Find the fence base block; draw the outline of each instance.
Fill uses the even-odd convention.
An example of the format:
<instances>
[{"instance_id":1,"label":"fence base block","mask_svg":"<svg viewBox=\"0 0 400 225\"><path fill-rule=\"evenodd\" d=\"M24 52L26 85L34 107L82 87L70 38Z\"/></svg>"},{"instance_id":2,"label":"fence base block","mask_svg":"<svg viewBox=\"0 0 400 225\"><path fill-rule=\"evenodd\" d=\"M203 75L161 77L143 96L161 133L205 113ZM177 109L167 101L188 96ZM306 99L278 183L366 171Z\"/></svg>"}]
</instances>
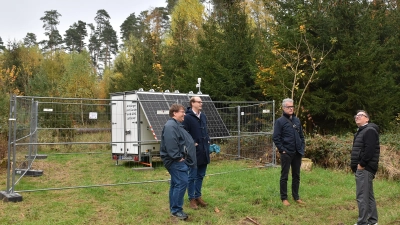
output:
<instances>
[{"instance_id":1,"label":"fence base block","mask_svg":"<svg viewBox=\"0 0 400 225\"><path fill-rule=\"evenodd\" d=\"M133 168L131 169L137 171L148 170L154 170L154 167L141 167L139 168Z\"/></svg>"},{"instance_id":2,"label":"fence base block","mask_svg":"<svg viewBox=\"0 0 400 225\"><path fill-rule=\"evenodd\" d=\"M20 194L16 193L8 193L4 191L0 191L0 198L5 202L18 202L22 201L22 196Z\"/></svg>"},{"instance_id":3,"label":"fence base block","mask_svg":"<svg viewBox=\"0 0 400 225\"><path fill-rule=\"evenodd\" d=\"M280 167L280 165L277 165L273 163L268 163L264 165L266 166L264 167L272 167L273 168Z\"/></svg>"},{"instance_id":4,"label":"fence base block","mask_svg":"<svg viewBox=\"0 0 400 225\"><path fill-rule=\"evenodd\" d=\"M19 174L17 175L24 174L25 172L25 176L29 176L34 177L42 176L43 175L43 171L41 170L35 170L19 169L15 169L15 174Z\"/></svg>"},{"instance_id":5,"label":"fence base block","mask_svg":"<svg viewBox=\"0 0 400 225\"><path fill-rule=\"evenodd\" d=\"M25 159L31 159L29 160L38 159L47 159L47 155L43 155L37 154L39 155L30 155L32 156L27 155L26 154Z\"/></svg>"}]
</instances>

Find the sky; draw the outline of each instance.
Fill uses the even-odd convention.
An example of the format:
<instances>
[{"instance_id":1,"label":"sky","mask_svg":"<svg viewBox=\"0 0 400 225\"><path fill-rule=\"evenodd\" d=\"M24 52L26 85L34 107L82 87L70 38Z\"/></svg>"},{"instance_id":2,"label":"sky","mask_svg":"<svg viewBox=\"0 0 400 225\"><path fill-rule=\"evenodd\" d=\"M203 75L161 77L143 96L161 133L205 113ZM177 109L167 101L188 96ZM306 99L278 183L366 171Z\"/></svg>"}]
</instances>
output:
<instances>
[{"instance_id":1,"label":"sky","mask_svg":"<svg viewBox=\"0 0 400 225\"><path fill-rule=\"evenodd\" d=\"M9 41L22 41L28 32L36 34L37 41L47 39L44 33L43 22L39 19L45 15L45 11L55 10L62 15L59 18L60 23L57 27L63 38L66 30L75 22L81 21L95 24L94 18L98 10L103 9L107 11L111 18L110 22L120 38L120 26L131 13L135 13L137 17L141 11L148 10L157 7L167 7L166 0L67 0L0 0L0 36L5 44ZM90 33L90 29L87 27L88 33Z\"/></svg>"}]
</instances>

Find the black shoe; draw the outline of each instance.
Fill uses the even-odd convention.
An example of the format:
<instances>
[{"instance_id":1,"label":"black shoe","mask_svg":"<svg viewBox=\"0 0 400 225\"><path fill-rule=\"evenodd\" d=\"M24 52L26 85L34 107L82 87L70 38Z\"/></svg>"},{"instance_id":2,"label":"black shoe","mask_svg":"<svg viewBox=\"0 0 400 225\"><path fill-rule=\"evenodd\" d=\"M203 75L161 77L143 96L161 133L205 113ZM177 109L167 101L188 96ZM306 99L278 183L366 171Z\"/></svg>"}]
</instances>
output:
<instances>
[{"instance_id":1,"label":"black shoe","mask_svg":"<svg viewBox=\"0 0 400 225\"><path fill-rule=\"evenodd\" d=\"M186 220L188 217L188 215L182 211L181 212L177 212L172 214L172 216L174 216L181 220Z\"/></svg>"}]
</instances>

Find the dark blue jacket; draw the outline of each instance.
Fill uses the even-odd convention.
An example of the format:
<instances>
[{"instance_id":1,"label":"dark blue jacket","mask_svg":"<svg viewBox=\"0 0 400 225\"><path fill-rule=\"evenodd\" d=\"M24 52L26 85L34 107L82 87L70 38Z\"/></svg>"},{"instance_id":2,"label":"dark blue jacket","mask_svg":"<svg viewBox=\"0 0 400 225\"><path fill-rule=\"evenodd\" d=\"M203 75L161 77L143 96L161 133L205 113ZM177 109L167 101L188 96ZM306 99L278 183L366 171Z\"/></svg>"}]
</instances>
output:
<instances>
[{"instance_id":1,"label":"dark blue jacket","mask_svg":"<svg viewBox=\"0 0 400 225\"><path fill-rule=\"evenodd\" d=\"M298 152L303 156L305 152L305 141L303 132L301 124L299 119L293 114L292 116L291 123L288 115L284 113L281 117L277 119L274 126L273 139L275 145L280 153L284 151L288 153L293 153Z\"/></svg>"},{"instance_id":2,"label":"dark blue jacket","mask_svg":"<svg viewBox=\"0 0 400 225\"><path fill-rule=\"evenodd\" d=\"M368 171L374 174L377 173L380 154L379 129L377 125L373 123L369 123L366 125L358 128L358 131L355 133L353 143L351 155L351 168L353 172L356 172L358 163Z\"/></svg>"},{"instance_id":3,"label":"dark blue jacket","mask_svg":"<svg viewBox=\"0 0 400 225\"><path fill-rule=\"evenodd\" d=\"M210 143L210 139L208 134L207 121L206 115L203 113L200 114L200 118L197 117L190 107L188 107L184 119L182 123L184 127L189 133L192 137L195 143L197 143L196 150L197 165L202 165L210 163L210 155L209 149Z\"/></svg>"},{"instance_id":4,"label":"dark blue jacket","mask_svg":"<svg viewBox=\"0 0 400 225\"><path fill-rule=\"evenodd\" d=\"M164 166L168 169L174 161L178 161L184 158L187 165L191 167L195 167L197 165L196 160L196 151L194 146L194 142L192 138L179 122L172 118L170 118L166 123L163 129L161 137L160 150L160 155L163 162Z\"/></svg>"}]
</instances>

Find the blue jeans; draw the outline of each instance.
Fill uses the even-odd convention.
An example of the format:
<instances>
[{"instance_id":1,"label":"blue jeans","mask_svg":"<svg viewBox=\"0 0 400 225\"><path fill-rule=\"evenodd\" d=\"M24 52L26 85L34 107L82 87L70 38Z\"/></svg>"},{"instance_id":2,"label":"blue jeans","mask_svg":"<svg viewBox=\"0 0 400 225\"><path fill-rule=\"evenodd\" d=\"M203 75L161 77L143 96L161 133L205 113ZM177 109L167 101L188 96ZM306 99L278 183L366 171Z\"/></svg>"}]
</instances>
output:
<instances>
[{"instance_id":1,"label":"blue jeans","mask_svg":"<svg viewBox=\"0 0 400 225\"><path fill-rule=\"evenodd\" d=\"M375 176L374 174L364 169L365 170L357 170L355 174L356 186L356 197L358 205L359 213L357 224L360 225L374 224L378 222L378 215L374 196L373 185L373 180Z\"/></svg>"},{"instance_id":2,"label":"blue jeans","mask_svg":"<svg viewBox=\"0 0 400 225\"><path fill-rule=\"evenodd\" d=\"M189 200L196 199L202 196L201 191L203 180L203 179L206 174L207 164L206 164L195 167L193 167L189 168L188 188L188 194Z\"/></svg>"},{"instance_id":3,"label":"blue jeans","mask_svg":"<svg viewBox=\"0 0 400 225\"><path fill-rule=\"evenodd\" d=\"M298 200L300 199L299 195L300 177L300 171L302 159L302 155L301 154L297 152L293 153L289 153L285 152L287 153L282 153L280 154L281 166L280 189L281 200L287 200L288 196L287 191L287 184L289 172L289 171L291 167L292 177L292 196L294 200Z\"/></svg>"},{"instance_id":4,"label":"blue jeans","mask_svg":"<svg viewBox=\"0 0 400 225\"><path fill-rule=\"evenodd\" d=\"M168 169L169 174L170 172L171 178L169 194L170 212L173 214L179 212L183 210L184 197L186 190L188 182L188 171L189 167L183 161L181 162L173 162L169 168Z\"/></svg>"}]
</instances>

